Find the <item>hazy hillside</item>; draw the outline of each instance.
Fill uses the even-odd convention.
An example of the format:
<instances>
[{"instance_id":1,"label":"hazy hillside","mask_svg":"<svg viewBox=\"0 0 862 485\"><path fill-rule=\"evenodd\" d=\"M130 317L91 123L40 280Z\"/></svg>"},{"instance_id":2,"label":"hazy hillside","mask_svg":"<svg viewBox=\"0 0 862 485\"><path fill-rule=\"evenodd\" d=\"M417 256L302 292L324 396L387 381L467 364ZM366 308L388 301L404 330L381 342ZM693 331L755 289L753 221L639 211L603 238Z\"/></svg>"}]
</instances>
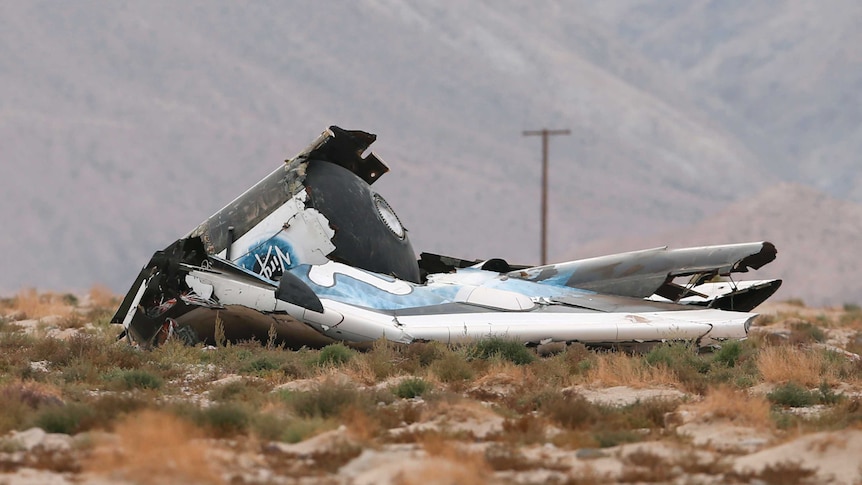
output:
<instances>
[{"instance_id":1,"label":"hazy hillside","mask_svg":"<svg viewBox=\"0 0 862 485\"><path fill-rule=\"evenodd\" d=\"M379 134L374 149L393 169L376 187L398 211L418 249L472 257L492 255L527 263L538 261L539 139L520 136L523 129L570 128L574 135L552 140L551 258L560 258L573 245L630 234L651 234L695 222L728 203L802 171L805 158L776 160L764 154L783 153L783 139L755 136L762 120L736 105L697 68L659 57L660 46L688 42L682 34L652 41L621 28L628 8L560 6L557 2L453 2L408 4L383 0L368 0L338 4L330 2L146 2L123 4L104 2L6 2L0 5L0 178L3 268L0 291L13 291L23 285L67 289L102 282L121 292L152 251L168 244L300 149L330 123ZM656 19L712 15L705 10L670 8L645 2L633 12L646 12ZM726 31L715 42L732 46L754 35L754 31ZM772 26L777 35L800 36L813 46L818 40L799 33L799 26ZM775 126L792 124L799 111L780 113ZM738 79L726 74L721 82L749 86L742 73ZM860 69L849 62L841 67L851 79ZM792 14L808 7L779 4ZM815 122L808 127L813 140L820 130ZM811 99L813 110L829 98ZM780 63L769 72L781 78ZM851 165L842 179L852 179Z\"/></svg>"},{"instance_id":2,"label":"hazy hillside","mask_svg":"<svg viewBox=\"0 0 862 485\"><path fill-rule=\"evenodd\" d=\"M857 248L862 247L862 205L836 199L808 187L784 182L754 196L740 201L695 225L659 235L623 238L595 242L572 250L571 257L591 256L610 252L668 245L673 247L767 240L774 242L778 250L777 260L760 270L740 277L746 279L759 279L765 277L781 278L785 281L775 298L802 298L806 303L816 305L839 305L845 303L862 303L862 282L859 277L862 267Z\"/></svg>"},{"instance_id":3,"label":"hazy hillside","mask_svg":"<svg viewBox=\"0 0 862 485\"><path fill-rule=\"evenodd\" d=\"M634 2L582 2L578 6L601 18L616 33L619 40L686 80L693 90L703 95L700 105L756 152L770 169L792 179L815 186L838 196L846 196L862 202L862 173L857 169L862 148L862 99L857 95L862 87L862 71L858 46L862 41L862 4L849 0L810 2L802 0L775 0L755 2L724 2L677 0L645 0Z\"/></svg>"}]
</instances>

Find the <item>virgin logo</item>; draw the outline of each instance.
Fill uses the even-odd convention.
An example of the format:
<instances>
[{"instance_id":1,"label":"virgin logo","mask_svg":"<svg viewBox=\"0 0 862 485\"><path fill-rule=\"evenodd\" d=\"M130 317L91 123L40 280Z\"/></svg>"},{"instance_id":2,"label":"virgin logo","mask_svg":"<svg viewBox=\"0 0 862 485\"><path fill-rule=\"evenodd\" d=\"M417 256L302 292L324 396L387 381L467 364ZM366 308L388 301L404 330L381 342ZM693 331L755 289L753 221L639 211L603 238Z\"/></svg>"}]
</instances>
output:
<instances>
[{"instance_id":1,"label":"virgin logo","mask_svg":"<svg viewBox=\"0 0 862 485\"><path fill-rule=\"evenodd\" d=\"M291 260L289 254L281 250L278 246L269 245L266 253L262 258L260 253L255 253L254 255L256 262L254 266L253 271L270 280L274 280L282 275L286 269L291 267Z\"/></svg>"}]
</instances>

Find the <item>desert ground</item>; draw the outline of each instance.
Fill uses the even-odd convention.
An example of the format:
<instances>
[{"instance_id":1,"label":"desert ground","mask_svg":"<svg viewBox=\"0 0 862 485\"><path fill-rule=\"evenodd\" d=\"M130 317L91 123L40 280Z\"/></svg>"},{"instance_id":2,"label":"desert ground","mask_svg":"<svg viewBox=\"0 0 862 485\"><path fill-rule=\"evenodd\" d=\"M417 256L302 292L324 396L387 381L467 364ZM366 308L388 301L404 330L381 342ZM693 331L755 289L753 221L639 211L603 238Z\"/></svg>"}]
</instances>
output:
<instances>
[{"instance_id":1,"label":"desert ground","mask_svg":"<svg viewBox=\"0 0 862 485\"><path fill-rule=\"evenodd\" d=\"M243 484L334 483L342 484L424 483L861 483L862 474L862 309L852 303L836 308L811 308L799 300L765 304L749 338L700 352L683 342L668 342L640 352L597 350L571 343L528 348L511 341L492 339L455 347L430 343L405 346L382 341L365 353L336 344L320 350L288 351L267 342L220 342L215 346L188 346L173 340L153 350L140 350L117 338L121 330L108 322L119 300L107 290L96 286L83 296L22 290L0 304L0 484L157 483Z\"/></svg>"}]
</instances>

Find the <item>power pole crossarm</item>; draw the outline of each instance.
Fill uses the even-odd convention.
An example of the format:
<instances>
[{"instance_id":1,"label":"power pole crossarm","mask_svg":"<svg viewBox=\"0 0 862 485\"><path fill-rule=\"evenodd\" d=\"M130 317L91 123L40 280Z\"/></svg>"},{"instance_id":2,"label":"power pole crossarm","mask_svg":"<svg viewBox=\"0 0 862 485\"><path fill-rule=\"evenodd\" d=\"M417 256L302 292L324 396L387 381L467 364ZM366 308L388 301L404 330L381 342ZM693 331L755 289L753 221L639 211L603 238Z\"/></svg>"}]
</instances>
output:
<instances>
[{"instance_id":1,"label":"power pole crossarm","mask_svg":"<svg viewBox=\"0 0 862 485\"><path fill-rule=\"evenodd\" d=\"M559 129L555 130L544 129L540 130L527 130L523 131L523 136L542 136L542 185L541 208L541 265L547 265L547 220L548 204L547 200L548 184L548 137L554 135L570 135L570 129Z\"/></svg>"}]
</instances>

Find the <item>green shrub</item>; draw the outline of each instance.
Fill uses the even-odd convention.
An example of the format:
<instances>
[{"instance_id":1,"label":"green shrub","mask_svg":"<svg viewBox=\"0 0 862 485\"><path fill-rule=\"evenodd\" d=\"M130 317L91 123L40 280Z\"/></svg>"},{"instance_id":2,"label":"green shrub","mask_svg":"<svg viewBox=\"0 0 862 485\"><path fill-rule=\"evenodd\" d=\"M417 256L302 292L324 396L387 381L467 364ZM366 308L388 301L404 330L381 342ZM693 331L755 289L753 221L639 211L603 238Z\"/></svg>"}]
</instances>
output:
<instances>
[{"instance_id":1,"label":"green shrub","mask_svg":"<svg viewBox=\"0 0 862 485\"><path fill-rule=\"evenodd\" d=\"M165 381L159 376L146 370L140 369L133 369L120 371L112 376L111 380L117 383L126 390L141 389L155 390L161 388Z\"/></svg>"},{"instance_id":2,"label":"green shrub","mask_svg":"<svg viewBox=\"0 0 862 485\"><path fill-rule=\"evenodd\" d=\"M439 342L415 342L404 348L404 356L410 361L415 362L416 369L410 369L414 371L429 366L436 361L444 357L448 351L446 347Z\"/></svg>"},{"instance_id":3,"label":"green shrub","mask_svg":"<svg viewBox=\"0 0 862 485\"><path fill-rule=\"evenodd\" d=\"M72 363L63 369L61 376L63 380L68 383L74 383L78 382L87 383L94 383L100 381L101 375L96 367L92 363L84 361L77 361Z\"/></svg>"},{"instance_id":4,"label":"green shrub","mask_svg":"<svg viewBox=\"0 0 862 485\"><path fill-rule=\"evenodd\" d=\"M742 354L743 347L741 341L730 341L722 343L722 344L720 349L714 355L713 361L731 368L736 366L739 359Z\"/></svg>"},{"instance_id":5,"label":"green shrub","mask_svg":"<svg viewBox=\"0 0 862 485\"><path fill-rule=\"evenodd\" d=\"M599 420L600 415L600 411L598 407L579 394L572 394L564 395L559 393L555 393L538 403L541 413L548 417L561 426L565 428L574 430L583 429L588 429Z\"/></svg>"},{"instance_id":6,"label":"green shrub","mask_svg":"<svg viewBox=\"0 0 862 485\"><path fill-rule=\"evenodd\" d=\"M263 355L245 364L241 369L242 372L247 373L261 373L267 371L275 370L281 368L282 362L271 356Z\"/></svg>"},{"instance_id":7,"label":"green shrub","mask_svg":"<svg viewBox=\"0 0 862 485\"><path fill-rule=\"evenodd\" d=\"M279 437L280 440L290 443L296 443L304 440L309 437L318 433L323 430L334 427L332 422L319 417L311 418L290 420L281 430Z\"/></svg>"},{"instance_id":8,"label":"green shrub","mask_svg":"<svg viewBox=\"0 0 862 485\"><path fill-rule=\"evenodd\" d=\"M473 378L474 374L472 369L466 361L464 356L454 352L450 352L442 358L434 362L431 366L432 372L443 382L450 383L469 380Z\"/></svg>"},{"instance_id":9,"label":"green shrub","mask_svg":"<svg viewBox=\"0 0 862 485\"><path fill-rule=\"evenodd\" d=\"M32 419L33 409L21 396L19 391L7 388L0 388L0 419L0 436L12 430L22 428L25 422Z\"/></svg>"},{"instance_id":10,"label":"green shrub","mask_svg":"<svg viewBox=\"0 0 862 485\"><path fill-rule=\"evenodd\" d=\"M639 442L645 438L645 435L632 430L606 430L602 431L598 431L593 435L601 448L614 447L622 444Z\"/></svg>"},{"instance_id":11,"label":"green shrub","mask_svg":"<svg viewBox=\"0 0 862 485\"><path fill-rule=\"evenodd\" d=\"M72 404L57 406L48 406L39 410L33 420L33 426L41 428L47 432L54 433L74 434L88 428L94 424L94 413L90 407L80 403L72 403Z\"/></svg>"},{"instance_id":12,"label":"green shrub","mask_svg":"<svg viewBox=\"0 0 862 485\"><path fill-rule=\"evenodd\" d=\"M256 406L263 403L266 399L268 393L271 389L271 385L260 379L240 379L211 388L209 392L209 397L212 401L219 402L245 402Z\"/></svg>"},{"instance_id":13,"label":"green shrub","mask_svg":"<svg viewBox=\"0 0 862 485\"><path fill-rule=\"evenodd\" d=\"M258 438L270 441L282 441L290 443L297 443L324 430L334 428L338 424L331 420L325 420L321 418L291 418L270 413L257 413L252 417L250 428Z\"/></svg>"},{"instance_id":14,"label":"green shrub","mask_svg":"<svg viewBox=\"0 0 862 485\"><path fill-rule=\"evenodd\" d=\"M825 334L821 328L809 322L796 322L791 325L791 331L790 342L794 344L816 342L824 342L826 338Z\"/></svg>"},{"instance_id":15,"label":"green shrub","mask_svg":"<svg viewBox=\"0 0 862 485\"><path fill-rule=\"evenodd\" d=\"M484 359L488 359L494 357L505 359L517 365L523 365L531 363L536 360L536 355L522 343L517 341L500 337L491 337L477 341L469 352L470 357Z\"/></svg>"},{"instance_id":16,"label":"green shrub","mask_svg":"<svg viewBox=\"0 0 862 485\"><path fill-rule=\"evenodd\" d=\"M358 358L364 359L376 379L382 380L396 373L402 366L401 364L404 359L402 357L403 344L397 344L384 339L378 339L373 345L371 350L362 354Z\"/></svg>"},{"instance_id":17,"label":"green shrub","mask_svg":"<svg viewBox=\"0 0 862 485\"><path fill-rule=\"evenodd\" d=\"M143 396L139 394L122 394L108 393L86 403L96 419L100 422L96 425L104 427L108 426L110 422L123 416L155 405L155 402L147 396Z\"/></svg>"},{"instance_id":18,"label":"green shrub","mask_svg":"<svg viewBox=\"0 0 862 485\"><path fill-rule=\"evenodd\" d=\"M333 382L324 382L319 385L317 389L307 392L292 392L282 393L281 397L290 405L299 416L310 418L316 417L325 418L335 417L339 415L351 406L363 407L367 402L363 401L364 396L352 385Z\"/></svg>"},{"instance_id":19,"label":"green shrub","mask_svg":"<svg viewBox=\"0 0 862 485\"><path fill-rule=\"evenodd\" d=\"M818 389L819 394L818 399L821 404L829 405L833 405L838 403L842 401L844 397L843 394L836 394L828 384L826 381L822 381Z\"/></svg>"},{"instance_id":20,"label":"green shrub","mask_svg":"<svg viewBox=\"0 0 862 485\"><path fill-rule=\"evenodd\" d=\"M356 351L352 350L341 343L336 343L325 346L320 352L318 359L318 365L323 366L330 365L339 366L348 362L356 355Z\"/></svg>"},{"instance_id":21,"label":"green shrub","mask_svg":"<svg viewBox=\"0 0 862 485\"><path fill-rule=\"evenodd\" d=\"M245 433L249 428L251 420L250 414L246 407L236 403L221 403L206 408L200 409L193 413L193 421L198 425L204 428L217 437L223 438Z\"/></svg>"},{"instance_id":22,"label":"green shrub","mask_svg":"<svg viewBox=\"0 0 862 485\"><path fill-rule=\"evenodd\" d=\"M709 362L699 356L695 347L687 342L670 342L654 346L644 357L645 361L652 366L662 363L671 369L676 370L685 367L690 368L699 373L706 373L709 369Z\"/></svg>"},{"instance_id":23,"label":"green shrub","mask_svg":"<svg viewBox=\"0 0 862 485\"><path fill-rule=\"evenodd\" d=\"M862 423L862 399L855 397L851 399L841 399L836 405L831 407L826 411L817 417L814 423L818 430L840 430L852 428L858 428Z\"/></svg>"},{"instance_id":24,"label":"green shrub","mask_svg":"<svg viewBox=\"0 0 862 485\"><path fill-rule=\"evenodd\" d=\"M250 424L250 428L258 438L269 441L280 441L284 430L288 425L291 420L288 418L267 412L260 412L252 415Z\"/></svg>"},{"instance_id":25,"label":"green shrub","mask_svg":"<svg viewBox=\"0 0 862 485\"><path fill-rule=\"evenodd\" d=\"M603 414L603 421L612 427L638 429L652 429L664 427L665 416L669 413L676 411L680 404L679 400L662 398L651 398L653 399L638 400L631 404L623 406L617 406L601 407Z\"/></svg>"},{"instance_id":26,"label":"green shrub","mask_svg":"<svg viewBox=\"0 0 862 485\"><path fill-rule=\"evenodd\" d=\"M409 378L402 381L393 387L392 391L398 398L408 399L423 395L431 389L431 384L420 378Z\"/></svg>"},{"instance_id":27,"label":"green shrub","mask_svg":"<svg viewBox=\"0 0 862 485\"><path fill-rule=\"evenodd\" d=\"M820 400L817 392L812 392L793 382L789 382L775 388L773 391L767 394L767 399L775 405L790 407L807 407L817 404Z\"/></svg>"},{"instance_id":28,"label":"green shrub","mask_svg":"<svg viewBox=\"0 0 862 485\"><path fill-rule=\"evenodd\" d=\"M710 361L697 354L697 349L692 345L686 342L670 342L654 346L644 357L646 363L652 366L663 364L671 370L688 390L702 394L708 386L708 380L706 376L710 369Z\"/></svg>"}]
</instances>

